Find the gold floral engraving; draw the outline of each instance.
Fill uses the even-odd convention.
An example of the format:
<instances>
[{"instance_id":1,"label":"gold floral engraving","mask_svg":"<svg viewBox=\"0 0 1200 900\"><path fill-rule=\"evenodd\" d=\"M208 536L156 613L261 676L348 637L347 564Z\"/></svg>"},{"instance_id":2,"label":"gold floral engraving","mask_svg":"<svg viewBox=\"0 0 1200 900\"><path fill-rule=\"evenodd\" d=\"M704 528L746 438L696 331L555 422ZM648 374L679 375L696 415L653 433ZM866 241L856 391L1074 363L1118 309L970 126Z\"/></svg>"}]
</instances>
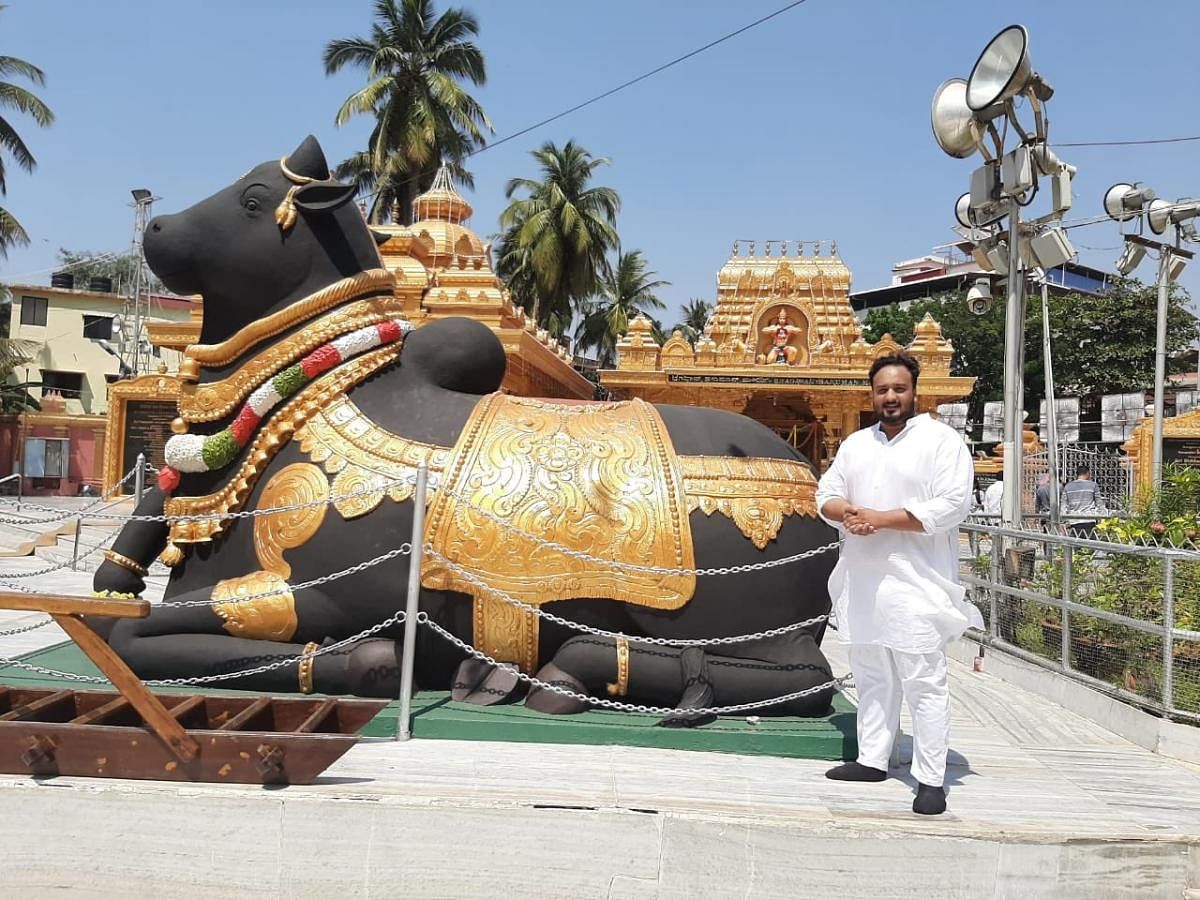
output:
<instances>
[{"instance_id":1,"label":"gold floral engraving","mask_svg":"<svg viewBox=\"0 0 1200 900\"><path fill-rule=\"evenodd\" d=\"M442 555L492 586L528 603L539 604L570 598L600 597L661 609L680 609L692 596L696 583L693 575L656 575L589 563L546 546L548 540L592 556L677 569L694 568L694 554L680 474L666 428L655 408L643 402L571 405L492 394L480 400L454 447L426 522L426 538ZM524 628L495 618L493 601L477 597L475 621L488 625L475 643L487 653L529 668L537 656L536 618L521 612ZM435 562L424 571L423 584L429 588L474 593L471 583ZM508 529L476 510L492 514L512 526ZM522 537L521 532L540 536L541 542Z\"/></svg>"},{"instance_id":2,"label":"gold floral engraving","mask_svg":"<svg viewBox=\"0 0 1200 900\"><path fill-rule=\"evenodd\" d=\"M286 581L278 574L266 571L257 571L246 575L220 581L214 587L210 598L215 601L211 609L223 620L223 628L231 635L251 639L289 641L294 635L298 625L293 595ZM241 601L237 598L252 596L272 591L268 596Z\"/></svg>"},{"instance_id":3,"label":"gold floral engraving","mask_svg":"<svg viewBox=\"0 0 1200 900\"><path fill-rule=\"evenodd\" d=\"M441 474L449 458L449 449L413 441L393 434L372 423L345 395L338 397L313 415L296 436L302 450L334 476L333 496L342 498L334 504L345 519L355 518L374 510L384 498L386 484L411 476L422 462L428 464L431 474ZM388 496L398 502L412 498L413 484L403 484L387 489ZM371 487L379 487L378 492L370 492Z\"/></svg>"},{"instance_id":4,"label":"gold floral engraving","mask_svg":"<svg viewBox=\"0 0 1200 900\"><path fill-rule=\"evenodd\" d=\"M797 460L754 457L717 457L679 456L689 512L700 508L707 516L718 511L730 518L744 535L761 550L778 535L785 516L796 514L816 516L815 497L817 483L808 465Z\"/></svg>"},{"instance_id":5,"label":"gold floral engraving","mask_svg":"<svg viewBox=\"0 0 1200 900\"><path fill-rule=\"evenodd\" d=\"M316 320L257 354L226 379L202 384L185 385L179 400L179 408L182 418L188 422L206 422L222 418L232 412L236 406L258 386L306 353L336 337L362 327L375 324L400 314L404 304L393 295L384 295L356 301L339 308Z\"/></svg>"},{"instance_id":6,"label":"gold floral engraving","mask_svg":"<svg viewBox=\"0 0 1200 900\"><path fill-rule=\"evenodd\" d=\"M330 285L276 312L248 325L226 340L216 344L206 345L198 344L189 346L185 352L188 359L205 366L221 366L231 362L251 347L344 301L371 292L383 293L392 291L396 279L389 270L380 268L364 271Z\"/></svg>"},{"instance_id":7,"label":"gold floral engraving","mask_svg":"<svg viewBox=\"0 0 1200 900\"><path fill-rule=\"evenodd\" d=\"M222 516L239 508L267 464L295 431L315 413L326 406L346 389L359 383L397 358L400 352L400 345L389 344L353 358L310 383L276 412L257 433L235 475L220 491L200 497L173 497L167 501L165 511L168 516L203 516L207 518L172 522L169 540L175 544L206 542L225 528L225 521Z\"/></svg>"},{"instance_id":8,"label":"gold floral engraving","mask_svg":"<svg viewBox=\"0 0 1200 900\"><path fill-rule=\"evenodd\" d=\"M307 463L295 463L285 467L271 477L259 497L258 505L260 509L294 506L300 507L255 518L253 532L254 547L260 563L265 569L286 579L291 573L291 566L283 559L283 550L302 547L317 531L325 516L327 507L325 502L329 494L328 480L318 467Z\"/></svg>"}]
</instances>

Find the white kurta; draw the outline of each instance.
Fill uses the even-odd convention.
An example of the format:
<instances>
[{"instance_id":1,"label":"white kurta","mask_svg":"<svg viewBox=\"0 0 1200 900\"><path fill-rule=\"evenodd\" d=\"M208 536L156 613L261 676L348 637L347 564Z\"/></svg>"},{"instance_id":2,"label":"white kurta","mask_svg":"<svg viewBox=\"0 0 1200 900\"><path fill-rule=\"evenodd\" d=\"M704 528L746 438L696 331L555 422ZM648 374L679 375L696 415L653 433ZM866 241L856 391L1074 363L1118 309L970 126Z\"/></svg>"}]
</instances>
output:
<instances>
[{"instance_id":1,"label":"white kurta","mask_svg":"<svg viewBox=\"0 0 1200 900\"><path fill-rule=\"evenodd\" d=\"M853 644L878 644L900 652L921 654L943 650L946 643L970 626L984 627L980 612L964 598L964 590L958 582L958 526L971 511L973 470L969 451L958 432L924 414L910 418L903 430L889 441L878 425L853 433L842 443L830 468L821 478L816 497L817 510L836 497L875 510L904 508L923 524L924 533L888 529L860 537L847 533L840 523L829 522L842 530L845 537L839 560L828 582L839 638Z\"/></svg>"}]
</instances>

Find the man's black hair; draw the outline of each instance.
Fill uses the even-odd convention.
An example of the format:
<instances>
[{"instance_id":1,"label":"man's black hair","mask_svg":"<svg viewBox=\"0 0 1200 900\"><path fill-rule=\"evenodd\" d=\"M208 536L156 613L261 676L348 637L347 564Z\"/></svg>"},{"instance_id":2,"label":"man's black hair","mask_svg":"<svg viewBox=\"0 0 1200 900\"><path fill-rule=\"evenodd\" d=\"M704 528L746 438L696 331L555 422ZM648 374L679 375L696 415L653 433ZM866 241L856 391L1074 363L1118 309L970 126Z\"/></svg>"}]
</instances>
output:
<instances>
[{"instance_id":1,"label":"man's black hair","mask_svg":"<svg viewBox=\"0 0 1200 900\"><path fill-rule=\"evenodd\" d=\"M1077 468L1076 473L1076 479L1084 475L1090 475L1090 471L1089 467L1085 465L1082 465Z\"/></svg>"},{"instance_id":2,"label":"man's black hair","mask_svg":"<svg viewBox=\"0 0 1200 900\"><path fill-rule=\"evenodd\" d=\"M911 376L914 392L917 386L920 369L919 363L911 356L905 353L881 356L874 361L869 371L869 381L872 386L875 375L882 369L891 366L899 366L907 369Z\"/></svg>"}]
</instances>

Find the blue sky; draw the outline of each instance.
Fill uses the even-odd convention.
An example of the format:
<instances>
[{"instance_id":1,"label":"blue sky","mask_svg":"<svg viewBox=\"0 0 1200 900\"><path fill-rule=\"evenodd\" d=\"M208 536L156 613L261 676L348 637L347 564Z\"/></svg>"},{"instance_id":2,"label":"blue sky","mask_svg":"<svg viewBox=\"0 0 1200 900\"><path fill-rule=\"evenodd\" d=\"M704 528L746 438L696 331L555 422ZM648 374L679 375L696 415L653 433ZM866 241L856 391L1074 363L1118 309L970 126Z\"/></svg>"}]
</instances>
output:
<instances>
[{"instance_id":1,"label":"blue sky","mask_svg":"<svg viewBox=\"0 0 1200 900\"><path fill-rule=\"evenodd\" d=\"M714 298L716 273L735 239L835 239L859 289L886 285L891 264L951 240L952 208L976 162L943 156L930 134L928 112L933 89L946 77L967 75L980 49L1001 28L1016 21L1029 27L1034 65L1058 91L1049 105L1052 143L1200 135L1200 2L1179 0L1140 6L1115 0L1015 0L1009 3L810 0L778 18L600 103L474 158L473 227L484 236L495 231L506 179L535 174L527 152L546 140L574 139L613 162L601 175L624 199L618 227L626 248L641 248L668 287L663 295L673 309L691 297ZM0 262L0 280L45 283L59 248L110 250L128 247L132 231L129 189L146 186L159 196L156 213L179 210L231 181L253 164L283 155L310 131L320 138L332 163L364 145L370 125L365 118L338 130L332 119L342 100L363 82L357 71L326 78L319 58L327 40L369 31L369 0L207 0L204 4L174 0L10 0L0 17L0 53L21 56L46 70L48 83L41 95L58 117L49 131L15 118L40 165L32 177L9 166L7 206L28 229L34 243ZM479 20L489 79L477 94L502 137L783 6L783 0L608 0L466 0ZM1200 196L1200 143L1060 151L1079 168L1072 219L1097 215L1104 190L1116 180L1144 180L1166 197ZM1105 223L1071 231L1084 262L1110 269L1120 247L1117 225ZM1200 296L1199 261L1184 274L1184 285Z\"/></svg>"}]
</instances>

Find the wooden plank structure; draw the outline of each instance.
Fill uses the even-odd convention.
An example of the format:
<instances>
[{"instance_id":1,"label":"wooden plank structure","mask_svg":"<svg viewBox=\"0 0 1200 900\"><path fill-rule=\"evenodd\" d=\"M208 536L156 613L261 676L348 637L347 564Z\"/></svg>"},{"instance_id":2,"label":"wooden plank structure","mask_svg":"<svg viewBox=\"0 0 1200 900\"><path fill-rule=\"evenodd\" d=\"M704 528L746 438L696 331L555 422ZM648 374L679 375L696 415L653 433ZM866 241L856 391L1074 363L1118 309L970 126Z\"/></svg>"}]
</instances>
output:
<instances>
[{"instance_id":1,"label":"wooden plank structure","mask_svg":"<svg viewBox=\"0 0 1200 900\"><path fill-rule=\"evenodd\" d=\"M139 599L93 598L0 592L0 608L45 612L53 618L112 683L117 691L0 687L0 772L40 776L69 775L183 781L276 784L309 784L357 742L357 731L388 704L387 700L153 694L82 617L86 615L144 619L150 612L149 602Z\"/></svg>"}]
</instances>

